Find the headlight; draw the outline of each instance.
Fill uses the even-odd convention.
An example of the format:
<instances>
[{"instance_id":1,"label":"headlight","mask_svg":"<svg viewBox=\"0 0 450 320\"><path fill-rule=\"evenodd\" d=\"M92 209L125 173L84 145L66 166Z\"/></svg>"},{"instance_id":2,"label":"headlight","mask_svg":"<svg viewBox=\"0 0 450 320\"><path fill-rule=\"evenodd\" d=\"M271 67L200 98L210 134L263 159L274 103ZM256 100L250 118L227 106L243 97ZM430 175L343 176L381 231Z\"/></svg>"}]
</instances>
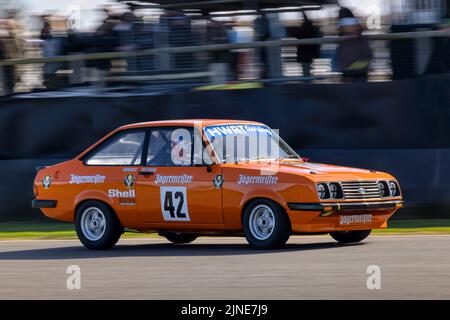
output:
<instances>
[{"instance_id":1,"label":"headlight","mask_svg":"<svg viewBox=\"0 0 450 320\"><path fill-rule=\"evenodd\" d=\"M343 193L341 188L339 184L337 183L330 183L329 185L330 193L330 197L334 199L338 199L343 198Z\"/></svg>"},{"instance_id":2,"label":"headlight","mask_svg":"<svg viewBox=\"0 0 450 320\"><path fill-rule=\"evenodd\" d=\"M387 182L385 181L380 181L379 180L378 185L380 192L381 197L389 197L390 195L390 190Z\"/></svg>"},{"instance_id":3,"label":"headlight","mask_svg":"<svg viewBox=\"0 0 450 320\"><path fill-rule=\"evenodd\" d=\"M330 197L329 190L328 191L328 187L325 183L321 183L317 185L317 191L320 199L326 199Z\"/></svg>"},{"instance_id":4,"label":"headlight","mask_svg":"<svg viewBox=\"0 0 450 320\"><path fill-rule=\"evenodd\" d=\"M389 184L390 195L393 197L395 196L399 196L400 193L399 188L396 182L394 181L390 181Z\"/></svg>"}]
</instances>

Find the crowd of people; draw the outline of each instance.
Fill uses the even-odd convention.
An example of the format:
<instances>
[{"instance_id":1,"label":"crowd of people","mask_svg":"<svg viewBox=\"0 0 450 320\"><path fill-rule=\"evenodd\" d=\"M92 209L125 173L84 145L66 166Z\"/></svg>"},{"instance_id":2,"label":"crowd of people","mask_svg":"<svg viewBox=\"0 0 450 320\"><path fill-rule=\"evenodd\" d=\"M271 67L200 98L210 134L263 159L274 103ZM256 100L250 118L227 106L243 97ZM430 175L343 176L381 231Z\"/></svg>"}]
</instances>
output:
<instances>
[{"instance_id":1,"label":"crowd of people","mask_svg":"<svg viewBox=\"0 0 450 320\"><path fill-rule=\"evenodd\" d=\"M309 17L303 10L301 22L296 26L284 27L277 17L263 12L253 21L251 35L239 32L238 21L233 18L223 21L211 18L208 11L202 11L200 15L190 16L179 10L164 10L157 21L146 21L132 10L119 13L104 8L105 18L94 32L80 32L72 30L66 18L49 15L40 16L42 27L40 33L40 39L42 43L42 57L49 57L80 53L94 53L141 50L167 46L173 47L275 40L288 37L298 39L321 38L323 34L318 26ZM236 50L180 53L158 56L135 56L126 58L126 71L137 73L166 70L195 70L211 63L220 63L226 65L226 80L238 80L252 61L259 65L257 78L271 78L270 65L281 58L280 49L268 47L251 50ZM344 81L366 81L372 54L368 41L362 35L363 28L358 20L348 8L340 7L337 25L339 34L348 37L338 44L333 65L337 71L342 72ZM9 18L0 20L0 60L14 59L22 57L20 50L19 29L12 14ZM311 44L297 46L297 61L301 66L303 77L311 78L312 62L321 56L321 44ZM51 62L44 65L42 74L44 86L49 89L56 88L65 82L59 78L58 70L70 68L65 62ZM9 94L13 92L17 76L16 66L3 66L3 93ZM110 72L113 67L113 60L88 60L84 66L94 68L102 72Z\"/></svg>"}]
</instances>

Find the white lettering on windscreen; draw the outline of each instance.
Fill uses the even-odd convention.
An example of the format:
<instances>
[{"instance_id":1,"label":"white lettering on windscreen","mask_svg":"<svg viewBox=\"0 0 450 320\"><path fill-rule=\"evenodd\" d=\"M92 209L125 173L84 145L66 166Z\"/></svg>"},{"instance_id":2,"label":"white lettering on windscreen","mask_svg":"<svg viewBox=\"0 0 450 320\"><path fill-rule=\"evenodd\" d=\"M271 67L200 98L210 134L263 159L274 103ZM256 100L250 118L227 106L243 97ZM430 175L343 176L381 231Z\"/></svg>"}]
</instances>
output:
<instances>
[{"instance_id":1,"label":"white lettering on windscreen","mask_svg":"<svg viewBox=\"0 0 450 320\"><path fill-rule=\"evenodd\" d=\"M206 130L207 134L211 137L220 136L235 135L240 134L244 135L248 133L262 133L270 135L272 134L271 129L265 126L255 125L222 125L220 126L215 126L207 127Z\"/></svg>"}]
</instances>

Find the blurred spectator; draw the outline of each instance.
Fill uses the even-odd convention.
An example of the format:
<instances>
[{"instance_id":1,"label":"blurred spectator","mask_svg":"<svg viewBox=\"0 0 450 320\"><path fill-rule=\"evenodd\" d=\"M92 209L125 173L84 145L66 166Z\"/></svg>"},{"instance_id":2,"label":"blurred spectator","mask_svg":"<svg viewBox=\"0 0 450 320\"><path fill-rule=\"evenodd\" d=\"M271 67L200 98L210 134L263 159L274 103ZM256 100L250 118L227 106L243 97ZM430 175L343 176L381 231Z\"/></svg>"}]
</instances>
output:
<instances>
[{"instance_id":1,"label":"blurred spectator","mask_svg":"<svg viewBox=\"0 0 450 320\"><path fill-rule=\"evenodd\" d=\"M16 21L10 17L8 19L0 20L0 60L11 59L16 59L21 57L20 49L20 43L18 37L17 38L19 32ZM8 65L1 68L3 72L3 94L13 94L14 92L16 82L18 79L18 74L16 73L16 69L14 65Z\"/></svg>"},{"instance_id":2,"label":"blurred spectator","mask_svg":"<svg viewBox=\"0 0 450 320\"><path fill-rule=\"evenodd\" d=\"M279 18L277 13L272 13L266 14L263 10L260 15L255 19L254 23L255 41L269 41L283 38L286 34L284 26L280 23ZM272 46L270 47L262 47L256 51L261 65L261 70L260 74L262 79L272 78L277 78L282 76L281 55L281 47Z\"/></svg>"},{"instance_id":3,"label":"blurred spectator","mask_svg":"<svg viewBox=\"0 0 450 320\"><path fill-rule=\"evenodd\" d=\"M355 18L354 14L353 13L349 8L341 6L338 12L338 20L340 20L346 18Z\"/></svg>"},{"instance_id":4,"label":"blurred spectator","mask_svg":"<svg viewBox=\"0 0 450 320\"><path fill-rule=\"evenodd\" d=\"M154 48L155 44L155 37L158 30L157 26L153 23L145 23L140 19L137 18L133 24L132 31L133 29L133 37L135 44L134 49L139 50L143 50L150 49ZM138 56L133 59L128 61L128 69L136 72L140 71L149 70L155 70L155 60L154 55L149 55L147 56Z\"/></svg>"},{"instance_id":5,"label":"blurred spectator","mask_svg":"<svg viewBox=\"0 0 450 320\"><path fill-rule=\"evenodd\" d=\"M89 37L86 41L85 46L87 53L91 53L114 52L119 45L119 35L115 27L121 22L121 16L113 11L108 5L103 10L106 16L101 25L97 29L93 37ZM111 70L111 60L93 60L87 62L87 67L95 67L101 73Z\"/></svg>"},{"instance_id":6,"label":"blurred spectator","mask_svg":"<svg viewBox=\"0 0 450 320\"><path fill-rule=\"evenodd\" d=\"M311 69L312 63L314 59L319 58L320 54L320 44L314 44L312 45L301 45L297 46L297 62L301 64L303 72L303 77L311 77ZM303 17L303 21L302 25L298 28L293 28L290 35L298 39L302 39L319 38L323 36L320 30L320 28L313 24L313 22L309 19L304 11L302 11Z\"/></svg>"},{"instance_id":7,"label":"blurred spectator","mask_svg":"<svg viewBox=\"0 0 450 320\"><path fill-rule=\"evenodd\" d=\"M41 16L43 26L40 34L43 41L43 57L52 57L66 54L67 34L67 20L62 17L53 16L49 15ZM58 71L66 68L67 63L63 62L51 62L49 63L45 63L43 70L44 86L48 89L55 89L60 87L64 83L58 77Z\"/></svg>"},{"instance_id":8,"label":"blurred spectator","mask_svg":"<svg viewBox=\"0 0 450 320\"><path fill-rule=\"evenodd\" d=\"M97 34L101 35L108 34L113 30L116 25L120 23L120 15L116 13L113 12L109 6L108 6L103 9L103 11L106 16L101 25L96 30Z\"/></svg>"},{"instance_id":9,"label":"blurred spectator","mask_svg":"<svg viewBox=\"0 0 450 320\"><path fill-rule=\"evenodd\" d=\"M263 10L260 15L254 20L254 41L266 41L271 40L270 28L269 21L265 12ZM256 49L256 53L261 66L260 77L264 79L268 78L268 71L269 61L267 51L265 47L261 47Z\"/></svg>"},{"instance_id":10,"label":"blurred spectator","mask_svg":"<svg viewBox=\"0 0 450 320\"><path fill-rule=\"evenodd\" d=\"M231 65L232 73L232 80L239 80L242 75L247 76L246 73L248 74L250 70L246 70L251 64L252 50L247 48L230 50L232 59ZM229 42L232 44L247 43L252 41L252 34L240 26L238 21L233 17L232 22L228 25L228 32Z\"/></svg>"},{"instance_id":11,"label":"blurred spectator","mask_svg":"<svg viewBox=\"0 0 450 320\"><path fill-rule=\"evenodd\" d=\"M228 33L226 26L222 22L212 19L208 16L207 25L207 44L224 44L229 42ZM222 62L229 63L229 56L226 51L212 51L212 57L213 61L218 62Z\"/></svg>"},{"instance_id":12,"label":"blurred spectator","mask_svg":"<svg viewBox=\"0 0 450 320\"><path fill-rule=\"evenodd\" d=\"M121 15L119 24L115 25L113 30L118 33L119 39L119 46L117 49L120 51L126 51L135 49L134 32L134 24L137 20L137 18L133 12L126 12Z\"/></svg>"},{"instance_id":13,"label":"blurred spectator","mask_svg":"<svg viewBox=\"0 0 450 320\"><path fill-rule=\"evenodd\" d=\"M240 68L240 58L241 60L240 54L241 54L240 50L229 50L230 60L231 80L239 80ZM242 42L240 38L240 34L237 28L237 24L234 18L232 20L227 26L227 30L228 42L231 44L236 44Z\"/></svg>"},{"instance_id":14,"label":"blurred spectator","mask_svg":"<svg viewBox=\"0 0 450 320\"><path fill-rule=\"evenodd\" d=\"M115 26L113 30L117 33L118 37L118 46L115 51L130 51L138 49L138 44L136 40L136 36L138 31L137 25L138 19L134 13L135 12L126 12L121 15L120 22ZM138 63L136 57L130 57L126 59L127 63L127 70L138 70Z\"/></svg>"},{"instance_id":15,"label":"blurred spectator","mask_svg":"<svg viewBox=\"0 0 450 320\"><path fill-rule=\"evenodd\" d=\"M193 45L193 41L190 18L181 11L173 10L165 10L164 13L160 17L160 22L163 32L166 32L168 37L168 46L173 47L188 46ZM170 63L172 68L179 69L185 69L193 66L194 57L193 53L190 52L186 53L176 53L172 55Z\"/></svg>"},{"instance_id":16,"label":"blurred spectator","mask_svg":"<svg viewBox=\"0 0 450 320\"><path fill-rule=\"evenodd\" d=\"M40 38L41 40L45 40L51 38L51 24L50 22L51 16L47 15L42 15L41 18L42 24L42 28L40 34Z\"/></svg>"},{"instance_id":17,"label":"blurred spectator","mask_svg":"<svg viewBox=\"0 0 450 320\"><path fill-rule=\"evenodd\" d=\"M283 75L282 67L281 46L271 46L266 48L268 53L270 62L269 69L269 78L281 78ZM279 13L269 13L268 16L269 19L270 37L272 40L276 40L281 39L286 37L286 30L279 18Z\"/></svg>"},{"instance_id":18,"label":"blurred spectator","mask_svg":"<svg viewBox=\"0 0 450 320\"><path fill-rule=\"evenodd\" d=\"M230 32L232 32L232 26L225 26L222 22L212 19L209 15L207 19L206 32L206 42L211 45L218 44L225 44L230 42ZM215 50L210 52L211 63L221 63L226 65L225 69L227 74L225 78L231 78L233 81L236 77L236 53L226 50Z\"/></svg>"},{"instance_id":19,"label":"blurred spectator","mask_svg":"<svg viewBox=\"0 0 450 320\"><path fill-rule=\"evenodd\" d=\"M344 83L345 82L367 81L367 79L370 63L372 56L372 51L368 40L362 36L362 27L357 18L356 19L348 8L342 8L339 12L339 17L338 26L340 35L346 37L338 45L336 53L336 59L338 71L342 73Z\"/></svg>"}]
</instances>

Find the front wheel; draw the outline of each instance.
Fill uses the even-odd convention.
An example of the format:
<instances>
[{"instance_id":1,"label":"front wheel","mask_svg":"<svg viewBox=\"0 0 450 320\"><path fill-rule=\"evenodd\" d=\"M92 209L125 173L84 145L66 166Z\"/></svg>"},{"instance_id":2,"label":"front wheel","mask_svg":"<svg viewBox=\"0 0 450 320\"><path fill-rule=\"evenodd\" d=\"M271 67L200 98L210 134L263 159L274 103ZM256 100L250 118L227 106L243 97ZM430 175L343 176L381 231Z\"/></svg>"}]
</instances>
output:
<instances>
[{"instance_id":1,"label":"front wheel","mask_svg":"<svg viewBox=\"0 0 450 320\"><path fill-rule=\"evenodd\" d=\"M171 242L175 244L180 244L189 243L195 240L198 236L194 234L183 233L179 233L167 231L161 231L160 230L159 235L164 237Z\"/></svg>"},{"instance_id":2,"label":"front wheel","mask_svg":"<svg viewBox=\"0 0 450 320\"><path fill-rule=\"evenodd\" d=\"M369 236L372 230L359 230L357 231L344 231L330 232L331 237L337 241L341 243L354 243L359 242L363 240Z\"/></svg>"},{"instance_id":3,"label":"front wheel","mask_svg":"<svg viewBox=\"0 0 450 320\"><path fill-rule=\"evenodd\" d=\"M104 250L113 247L117 242L123 232L123 228L115 213L104 203L97 201L88 201L84 203L77 209L75 221L76 230L78 237L84 246L93 250Z\"/></svg>"},{"instance_id":4,"label":"front wheel","mask_svg":"<svg viewBox=\"0 0 450 320\"><path fill-rule=\"evenodd\" d=\"M287 241L290 235L291 231L290 225L288 217L282 208L278 204L266 199L259 199L254 201L244 210L243 217L244 235L251 246L257 249L269 249L278 247L284 245Z\"/></svg>"}]
</instances>

